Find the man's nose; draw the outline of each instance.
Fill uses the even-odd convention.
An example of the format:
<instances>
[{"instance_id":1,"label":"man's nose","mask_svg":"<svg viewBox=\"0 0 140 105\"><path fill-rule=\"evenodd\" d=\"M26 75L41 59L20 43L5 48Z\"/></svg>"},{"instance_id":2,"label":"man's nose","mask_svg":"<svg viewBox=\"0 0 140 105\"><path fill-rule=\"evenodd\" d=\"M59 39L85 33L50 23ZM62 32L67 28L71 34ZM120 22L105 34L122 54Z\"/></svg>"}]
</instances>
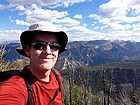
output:
<instances>
[{"instance_id":1,"label":"man's nose","mask_svg":"<svg viewBox=\"0 0 140 105\"><path fill-rule=\"evenodd\" d=\"M44 50L45 50L45 53L50 54L51 54L51 49L49 45L50 44L47 44Z\"/></svg>"}]
</instances>

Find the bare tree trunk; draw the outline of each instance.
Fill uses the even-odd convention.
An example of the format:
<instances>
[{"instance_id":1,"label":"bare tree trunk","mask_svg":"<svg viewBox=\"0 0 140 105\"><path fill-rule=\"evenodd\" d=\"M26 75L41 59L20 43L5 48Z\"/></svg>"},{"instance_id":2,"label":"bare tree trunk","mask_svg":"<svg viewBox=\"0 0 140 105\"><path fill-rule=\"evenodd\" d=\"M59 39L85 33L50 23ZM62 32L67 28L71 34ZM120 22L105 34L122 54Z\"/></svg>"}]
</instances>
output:
<instances>
[{"instance_id":1,"label":"bare tree trunk","mask_svg":"<svg viewBox=\"0 0 140 105\"><path fill-rule=\"evenodd\" d=\"M106 83L105 78L105 71L102 66L103 79L103 105L106 105L106 86L105 83L106 85L105 81Z\"/></svg>"},{"instance_id":2,"label":"bare tree trunk","mask_svg":"<svg viewBox=\"0 0 140 105\"><path fill-rule=\"evenodd\" d=\"M6 70L4 69L8 66L7 65L3 58L4 58L7 53L6 49L5 51L6 45L4 45L0 47L0 71Z\"/></svg>"},{"instance_id":3,"label":"bare tree trunk","mask_svg":"<svg viewBox=\"0 0 140 105\"><path fill-rule=\"evenodd\" d=\"M5 57L6 53L10 52L5 50L6 49L6 45L4 45L0 47L0 58L3 59Z\"/></svg>"},{"instance_id":4,"label":"bare tree trunk","mask_svg":"<svg viewBox=\"0 0 140 105\"><path fill-rule=\"evenodd\" d=\"M107 93L107 105L111 104L110 103L110 97L111 93L112 81L112 70L108 70L108 84L107 82L108 86L107 90L108 88Z\"/></svg>"},{"instance_id":5,"label":"bare tree trunk","mask_svg":"<svg viewBox=\"0 0 140 105\"><path fill-rule=\"evenodd\" d=\"M80 74L79 77L82 84L83 92L83 105L88 105L88 104L90 100L90 96L86 94L90 93L90 91L89 87L91 76L90 78L90 73L89 72L85 72L88 70L84 70L87 68L83 68L83 72L82 77ZM92 101L92 100L91 99L91 101Z\"/></svg>"},{"instance_id":6,"label":"bare tree trunk","mask_svg":"<svg viewBox=\"0 0 140 105\"><path fill-rule=\"evenodd\" d=\"M72 102L72 90L74 83L74 68L72 62L73 61L69 61L68 63L67 61L67 68L69 72L69 77L68 75L69 81L69 101L70 105L74 104Z\"/></svg>"},{"instance_id":7,"label":"bare tree trunk","mask_svg":"<svg viewBox=\"0 0 140 105\"><path fill-rule=\"evenodd\" d=\"M69 78L69 88L70 100L70 105L72 105L72 80L70 75Z\"/></svg>"}]
</instances>

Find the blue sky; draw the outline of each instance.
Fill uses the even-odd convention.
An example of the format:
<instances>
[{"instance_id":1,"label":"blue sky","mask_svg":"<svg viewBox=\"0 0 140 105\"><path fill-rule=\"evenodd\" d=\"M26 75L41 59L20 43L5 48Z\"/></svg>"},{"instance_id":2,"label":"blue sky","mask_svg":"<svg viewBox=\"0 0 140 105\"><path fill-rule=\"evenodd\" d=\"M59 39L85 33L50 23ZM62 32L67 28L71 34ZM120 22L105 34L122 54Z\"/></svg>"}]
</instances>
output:
<instances>
[{"instance_id":1,"label":"blue sky","mask_svg":"<svg viewBox=\"0 0 140 105\"><path fill-rule=\"evenodd\" d=\"M30 25L30 24L38 22L49 22L54 25L60 30L64 31L68 34L69 40L70 41L78 41L101 40L127 40L140 42L140 0L1 0L0 3L0 43L4 41L8 41L19 40L20 35L22 31L27 30Z\"/></svg>"}]
</instances>

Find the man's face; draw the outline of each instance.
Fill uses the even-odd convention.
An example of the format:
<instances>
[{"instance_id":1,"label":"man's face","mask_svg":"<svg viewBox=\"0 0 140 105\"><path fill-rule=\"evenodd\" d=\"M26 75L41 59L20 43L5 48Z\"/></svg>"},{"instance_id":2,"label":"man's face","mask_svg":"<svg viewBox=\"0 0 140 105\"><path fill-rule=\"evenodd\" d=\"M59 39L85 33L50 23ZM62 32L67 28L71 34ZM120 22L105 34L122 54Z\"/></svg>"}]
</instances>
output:
<instances>
[{"instance_id":1,"label":"man's face","mask_svg":"<svg viewBox=\"0 0 140 105\"><path fill-rule=\"evenodd\" d=\"M51 69L55 64L57 60L58 56L59 49L55 49L54 51L53 47L54 46L50 47L50 43L52 46L55 42L57 45L57 39L54 35L50 34L40 34L36 36L35 36L33 40L33 42L44 42L49 44L44 45L46 46L40 49L38 49L34 48L34 46L32 43L31 46L30 45L29 50L24 51L27 52L28 56L29 54L30 62L30 66L29 64L30 69L44 70L46 71ZM36 45L37 47L40 45Z\"/></svg>"}]
</instances>

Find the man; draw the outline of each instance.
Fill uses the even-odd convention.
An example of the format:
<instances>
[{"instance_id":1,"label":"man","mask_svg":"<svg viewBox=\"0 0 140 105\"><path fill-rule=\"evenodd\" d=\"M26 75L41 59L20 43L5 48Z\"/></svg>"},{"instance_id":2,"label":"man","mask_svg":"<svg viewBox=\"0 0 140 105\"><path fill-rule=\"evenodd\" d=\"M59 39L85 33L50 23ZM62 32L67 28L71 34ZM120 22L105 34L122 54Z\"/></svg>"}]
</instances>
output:
<instances>
[{"instance_id":1,"label":"man","mask_svg":"<svg viewBox=\"0 0 140 105\"><path fill-rule=\"evenodd\" d=\"M52 70L58 75L60 82L60 88L62 89L62 84L61 77L59 72L53 68L57 60L59 54L66 50L66 46L68 39L67 34L62 31L57 31L55 27L51 24L44 24L40 23L38 24L34 24L29 27L29 30L25 31L21 34L20 39L22 47L22 49L17 49L17 52L22 55L29 58L30 62L28 66L24 67L23 71L21 72L25 72L30 81L32 85L32 105L48 105L53 98L55 93L59 86L55 76ZM26 86L24 79L18 76L14 76L12 77L6 81L2 82L0 86L0 105L26 105L28 100L28 94ZM62 105L62 99L63 95L62 94L62 90L61 90L55 98L52 104L53 105Z\"/></svg>"}]
</instances>

